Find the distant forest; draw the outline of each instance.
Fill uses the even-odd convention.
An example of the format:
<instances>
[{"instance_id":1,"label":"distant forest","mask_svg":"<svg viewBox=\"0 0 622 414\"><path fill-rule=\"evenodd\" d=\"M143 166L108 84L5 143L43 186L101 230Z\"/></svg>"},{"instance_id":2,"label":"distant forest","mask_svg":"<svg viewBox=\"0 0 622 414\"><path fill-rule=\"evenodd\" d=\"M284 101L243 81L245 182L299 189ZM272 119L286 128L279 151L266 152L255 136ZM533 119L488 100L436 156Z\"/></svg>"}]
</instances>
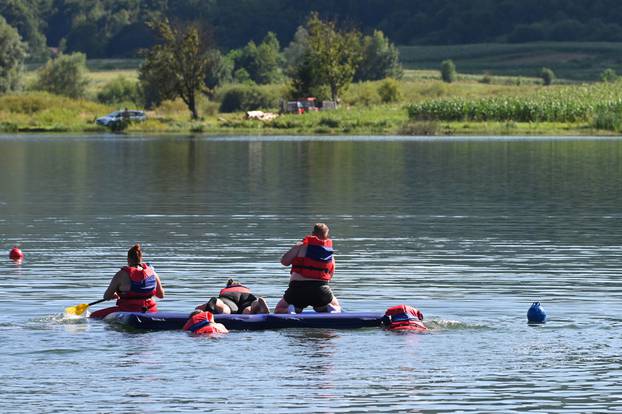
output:
<instances>
[{"instance_id":1,"label":"distant forest","mask_svg":"<svg viewBox=\"0 0 622 414\"><path fill-rule=\"evenodd\" d=\"M270 31L275 33L282 46L288 45L296 30L312 11L319 11L321 18L334 20L345 26L356 28L367 34L379 28L397 45L436 45L496 42L520 43L538 41L622 41L622 1L618 0L0 0L0 14L17 29L30 48L30 55L34 58L47 56L47 47L59 47L67 52L81 51L90 58L135 57L137 50L150 46L154 39L143 23L149 18L165 16L172 20L185 21L199 21L212 28L219 48L226 50L243 46L250 40L259 41Z\"/></svg>"}]
</instances>

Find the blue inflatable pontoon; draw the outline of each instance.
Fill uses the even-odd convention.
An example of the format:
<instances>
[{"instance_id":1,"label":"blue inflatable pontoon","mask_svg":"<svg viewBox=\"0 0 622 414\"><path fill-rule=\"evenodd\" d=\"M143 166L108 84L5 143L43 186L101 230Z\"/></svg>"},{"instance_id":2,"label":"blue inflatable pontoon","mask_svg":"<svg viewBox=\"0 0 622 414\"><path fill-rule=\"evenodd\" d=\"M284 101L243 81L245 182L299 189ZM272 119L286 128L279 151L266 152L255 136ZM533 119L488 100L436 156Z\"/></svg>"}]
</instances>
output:
<instances>
[{"instance_id":1,"label":"blue inflatable pontoon","mask_svg":"<svg viewBox=\"0 0 622 414\"><path fill-rule=\"evenodd\" d=\"M228 330L257 330L291 328L321 328L350 329L381 326L386 318L383 313L366 312L322 313L308 312L297 314L250 314L246 315L236 314L215 314L215 322L222 323ZM168 330L181 330L191 313L183 312L158 312L152 313L116 312L104 317L106 322L130 328L155 331Z\"/></svg>"}]
</instances>

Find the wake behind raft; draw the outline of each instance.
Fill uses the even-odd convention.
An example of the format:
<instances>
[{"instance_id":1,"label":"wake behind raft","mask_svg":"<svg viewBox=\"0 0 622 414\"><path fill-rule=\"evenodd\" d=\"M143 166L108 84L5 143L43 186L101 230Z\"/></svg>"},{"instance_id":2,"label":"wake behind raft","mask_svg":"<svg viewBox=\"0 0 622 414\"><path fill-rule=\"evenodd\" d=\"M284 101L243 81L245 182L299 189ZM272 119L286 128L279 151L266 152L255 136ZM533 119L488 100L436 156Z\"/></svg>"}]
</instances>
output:
<instances>
[{"instance_id":1,"label":"wake behind raft","mask_svg":"<svg viewBox=\"0 0 622 414\"><path fill-rule=\"evenodd\" d=\"M400 331L412 331L420 333L427 332L428 328L421 322L423 315L418 310L406 305L399 305L389 308L385 313L363 312L323 313L305 312L298 314L220 314L214 315L214 322L223 324L228 330L261 330L291 328L311 328L352 329L370 327L383 327L389 330ZM174 330L181 330L190 317L190 313L182 312L159 312L149 313L127 312L116 312L104 317L105 321L114 325L141 330L155 331Z\"/></svg>"}]
</instances>

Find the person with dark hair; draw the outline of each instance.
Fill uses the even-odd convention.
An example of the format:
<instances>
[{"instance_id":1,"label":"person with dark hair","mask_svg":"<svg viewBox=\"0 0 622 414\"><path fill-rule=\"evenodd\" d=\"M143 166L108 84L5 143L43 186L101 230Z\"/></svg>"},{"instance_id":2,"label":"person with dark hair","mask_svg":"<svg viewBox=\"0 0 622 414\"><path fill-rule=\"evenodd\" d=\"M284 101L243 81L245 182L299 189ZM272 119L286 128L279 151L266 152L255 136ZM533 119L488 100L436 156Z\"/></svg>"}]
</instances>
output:
<instances>
[{"instance_id":1,"label":"person with dark hair","mask_svg":"<svg viewBox=\"0 0 622 414\"><path fill-rule=\"evenodd\" d=\"M243 285L239 282L229 278L225 288L221 289L218 297L213 297L206 303L196 307L197 310L208 311L217 314L258 314L269 313L269 308L264 298L255 296L251 293L250 289Z\"/></svg>"},{"instance_id":2,"label":"person with dark hair","mask_svg":"<svg viewBox=\"0 0 622 414\"><path fill-rule=\"evenodd\" d=\"M293 306L296 313L300 313L306 306L312 306L316 312L341 312L341 307L338 300L333 294L328 282L333 278L335 264L333 253L333 244L329 236L329 227L323 223L316 223L311 235L306 236L302 241L297 243L282 256L281 263L285 266L291 266L289 285L284 295L275 308L274 313L289 313L289 306Z\"/></svg>"},{"instance_id":3,"label":"person with dark hair","mask_svg":"<svg viewBox=\"0 0 622 414\"><path fill-rule=\"evenodd\" d=\"M127 266L122 267L114 276L111 281L103 296L105 300L117 299L116 306L99 310L91 314L91 318L96 318L100 319L111 313L120 311L137 312L157 312L157 305L155 301L152 297L164 298L164 291L159 277L153 268L147 263L143 263L143 253L140 244L136 244L129 249L127 256Z\"/></svg>"}]
</instances>

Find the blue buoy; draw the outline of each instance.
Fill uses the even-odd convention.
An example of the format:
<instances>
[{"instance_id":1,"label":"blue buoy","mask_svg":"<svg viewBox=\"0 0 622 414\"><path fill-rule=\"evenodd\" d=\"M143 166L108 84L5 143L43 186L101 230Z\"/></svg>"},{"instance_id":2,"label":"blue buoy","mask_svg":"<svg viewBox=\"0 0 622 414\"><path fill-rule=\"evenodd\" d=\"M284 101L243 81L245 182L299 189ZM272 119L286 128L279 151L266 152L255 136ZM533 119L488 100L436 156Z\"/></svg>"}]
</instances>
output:
<instances>
[{"instance_id":1,"label":"blue buoy","mask_svg":"<svg viewBox=\"0 0 622 414\"><path fill-rule=\"evenodd\" d=\"M546 314L539 302L534 302L529 309L527 313L528 322L531 323L540 324L545 323L546 319Z\"/></svg>"}]
</instances>

